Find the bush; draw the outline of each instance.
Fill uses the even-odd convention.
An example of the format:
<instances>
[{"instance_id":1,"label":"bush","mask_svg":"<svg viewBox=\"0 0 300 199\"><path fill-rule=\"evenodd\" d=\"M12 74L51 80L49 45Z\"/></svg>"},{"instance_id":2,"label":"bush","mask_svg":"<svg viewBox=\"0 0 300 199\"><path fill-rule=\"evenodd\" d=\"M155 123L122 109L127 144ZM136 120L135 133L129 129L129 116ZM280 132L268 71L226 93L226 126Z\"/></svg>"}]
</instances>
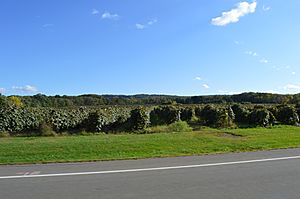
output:
<instances>
[{"instance_id":1,"label":"bush","mask_svg":"<svg viewBox=\"0 0 300 199\"><path fill-rule=\"evenodd\" d=\"M16 96L12 96L8 97L8 100L9 102L17 107L23 107L23 104L21 98L20 98Z\"/></svg>"},{"instance_id":2,"label":"bush","mask_svg":"<svg viewBox=\"0 0 300 199\"><path fill-rule=\"evenodd\" d=\"M202 113L201 115L202 112L202 108L198 106L198 107L195 108L195 115L197 118L201 118Z\"/></svg>"},{"instance_id":3,"label":"bush","mask_svg":"<svg viewBox=\"0 0 300 199\"><path fill-rule=\"evenodd\" d=\"M149 116L146 111L146 110L142 108L138 108L131 111L131 115L129 119L128 120L128 124L129 128L128 130L138 131L139 130L144 130L147 126L149 123Z\"/></svg>"},{"instance_id":4,"label":"bush","mask_svg":"<svg viewBox=\"0 0 300 199\"><path fill-rule=\"evenodd\" d=\"M104 132L121 132L126 131L131 128L128 127L129 121L128 123L128 118L127 118L123 116L119 116L117 120L114 122L105 126L103 129Z\"/></svg>"},{"instance_id":5,"label":"bush","mask_svg":"<svg viewBox=\"0 0 300 199\"><path fill-rule=\"evenodd\" d=\"M55 131L59 132L79 128L79 127L88 116L89 112L85 109L81 108L79 109L57 109L49 110L48 113L47 121L46 122L52 125L55 130Z\"/></svg>"},{"instance_id":6,"label":"bush","mask_svg":"<svg viewBox=\"0 0 300 199\"><path fill-rule=\"evenodd\" d=\"M169 125L155 126L150 127L145 130L144 133L150 134L157 133L163 133L180 132L188 132L192 131L192 129L188 124L187 122L183 121L179 121L174 123L173 123Z\"/></svg>"},{"instance_id":7,"label":"bush","mask_svg":"<svg viewBox=\"0 0 300 199\"><path fill-rule=\"evenodd\" d=\"M166 125L171 124L180 120L180 110L175 107L171 106L162 106L164 107L159 107L154 109L150 114L150 121L152 126L161 125Z\"/></svg>"},{"instance_id":8,"label":"bush","mask_svg":"<svg viewBox=\"0 0 300 199\"><path fill-rule=\"evenodd\" d=\"M168 126L168 131L173 132L188 132L192 131L192 128L189 126L187 122L183 121L179 121L174 123L173 123Z\"/></svg>"},{"instance_id":9,"label":"bush","mask_svg":"<svg viewBox=\"0 0 300 199\"><path fill-rule=\"evenodd\" d=\"M298 125L299 123L299 115L297 113L296 109L294 107L286 105L283 105L278 107L278 112L276 116L277 120L283 124L292 125Z\"/></svg>"},{"instance_id":10,"label":"bush","mask_svg":"<svg viewBox=\"0 0 300 199\"><path fill-rule=\"evenodd\" d=\"M11 135L6 131L2 131L4 132L0 132L0 138L10 137L9 136Z\"/></svg>"},{"instance_id":11,"label":"bush","mask_svg":"<svg viewBox=\"0 0 300 199\"><path fill-rule=\"evenodd\" d=\"M4 106L0 107L0 131L7 131L11 133L19 134L30 133L38 131L41 124L46 123L52 126L53 129L57 132L73 131L85 129L90 130L93 132L97 132L105 130L108 130L107 126L118 122L118 118L122 117L127 119L129 117L131 108L123 107L92 108L80 108L64 109L42 108L26 108L8 104ZM91 119L89 122L89 118Z\"/></svg>"},{"instance_id":12,"label":"bush","mask_svg":"<svg viewBox=\"0 0 300 199\"><path fill-rule=\"evenodd\" d=\"M271 126L275 123L275 118L273 114L269 110L265 109L254 109L251 113L249 119L250 124L257 125L264 127Z\"/></svg>"},{"instance_id":13,"label":"bush","mask_svg":"<svg viewBox=\"0 0 300 199\"><path fill-rule=\"evenodd\" d=\"M182 109L181 110L180 114L180 118L182 121L186 121L189 122L194 118L195 114L195 112L193 108L184 108Z\"/></svg>"},{"instance_id":14,"label":"bush","mask_svg":"<svg viewBox=\"0 0 300 199\"><path fill-rule=\"evenodd\" d=\"M249 122L248 118L250 114L250 111L245 108L242 105L236 104L231 107L233 112L234 112L235 116L235 117L234 121L239 124L248 124Z\"/></svg>"},{"instance_id":15,"label":"bush","mask_svg":"<svg viewBox=\"0 0 300 199\"><path fill-rule=\"evenodd\" d=\"M106 125L108 125L107 121L104 114L98 111L94 111L96 112L91 112L88 117L83 123L83 125L84 129L90 132L103 132L104 129Z\"/></svg>"},{"instance_id":16,"label":"bush","mask_svg":"<svg viewBox=\"0 0 300 199\"><path fill-rule=\"evenodd\" d=\"M56 133L51 126L51 125L44 123L42 124L41 124L39 128L39 132L40 136L43 136L50 137L58 135Z\"/></svg>"},{"instance_id":17,"label":"bush","mask_svg":"<svg viewBox=\"0 0 300 199\"><path fill-rule=\"evenodd\" d=\"M41 117L40 116L41 112L38 111L36 112L30 110L17 107L13 105L11 105L0 109L0 131L17 132L21 132L29 130L37 130L39 126L41 121Z\"/></svg>"},{"instance_id":18,"label":"bush","mask_svg":"<svg viewBox=\"0 0 300 199\"><path fill-rule=\"evenodd\" d=\"M234 126L233 119L234 121L235 116L231 108L230 107L226 108L218 108L214 106L210 105L208 105L203 108L204 109L198 110L197 109L197 114L199 118L202 125L216 127L230 127Z\"/></svg>"}]
</instances>

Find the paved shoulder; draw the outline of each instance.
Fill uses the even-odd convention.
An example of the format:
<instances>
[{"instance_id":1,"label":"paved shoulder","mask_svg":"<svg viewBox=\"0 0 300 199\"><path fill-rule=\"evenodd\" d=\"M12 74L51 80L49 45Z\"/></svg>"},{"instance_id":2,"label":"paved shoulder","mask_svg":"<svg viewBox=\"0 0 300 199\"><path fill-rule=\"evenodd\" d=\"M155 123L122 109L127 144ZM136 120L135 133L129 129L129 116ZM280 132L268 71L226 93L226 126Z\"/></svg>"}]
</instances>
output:
<instances>
[{"instance_id":1,"label":"paved shoulder","mask_svg":"<svg viewBox=\"0 0 300 199\"><path fill-rule=\"evenodd\" d=\"M300 149L291 149L289 150L280 150L246 153L242 153L219 155L199 156L155 159L120 161L85 163L63 164L31 165L9 166L0 166L0 188L1 198L33 198L72 198L193 198L198 198L202 196L205 198L298 198L295 196L300 194L297 187L300 187Z\"/></svg>"}]
</instances>

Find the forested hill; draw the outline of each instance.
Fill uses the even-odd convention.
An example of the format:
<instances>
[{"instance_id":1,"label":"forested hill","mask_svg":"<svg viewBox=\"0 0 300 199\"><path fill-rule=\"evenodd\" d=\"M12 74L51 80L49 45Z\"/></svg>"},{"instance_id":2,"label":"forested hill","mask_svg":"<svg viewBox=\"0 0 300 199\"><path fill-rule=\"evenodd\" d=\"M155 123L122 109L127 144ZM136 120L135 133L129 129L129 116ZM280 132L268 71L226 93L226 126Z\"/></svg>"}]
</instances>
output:
<instances>
[{"instance_id":1,"label":"forested hill","mask_svg":"<svg viewBox=\"0 0 300 199\"><path fill-rule=\"evenodd\" d=\"M62 107L85 106L117 105L151 105L176 104L199 104L222 103L242 103L265 104L300 104L300 94L292 95L285 95L265 93L241 93L243 94L231 95L220 95L198 96L182 96L160 95L129 95L131 96L123 95L91 95L69 96L48 96L40 94L32 96L17 96L25 106L30 107ZM0 99L2 102L13 96L7 97L2 95Z\"/></svg>"}]
</instances>

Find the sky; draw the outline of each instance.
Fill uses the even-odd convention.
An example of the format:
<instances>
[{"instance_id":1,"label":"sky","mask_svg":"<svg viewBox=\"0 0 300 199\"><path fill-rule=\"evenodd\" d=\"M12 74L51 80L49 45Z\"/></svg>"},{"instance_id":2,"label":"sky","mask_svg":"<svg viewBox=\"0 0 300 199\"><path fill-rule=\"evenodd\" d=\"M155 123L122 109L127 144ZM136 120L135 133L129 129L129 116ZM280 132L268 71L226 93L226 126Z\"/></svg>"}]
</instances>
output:
<instances>
[{"instance_id":1,"label":"sky","mask_svg":"<svg viewBox=\"0 0 300 199\"><path fill-rule=\"evenodd\" d=\"M33 95L39 93L50 95L111 94L161 94L186 95L229 94L247 92L300 93L300 0L283 1L277 0L238 1L234 0L99 0L0 0L0 93L7 95Z\"/></svg>"}]
</instances>

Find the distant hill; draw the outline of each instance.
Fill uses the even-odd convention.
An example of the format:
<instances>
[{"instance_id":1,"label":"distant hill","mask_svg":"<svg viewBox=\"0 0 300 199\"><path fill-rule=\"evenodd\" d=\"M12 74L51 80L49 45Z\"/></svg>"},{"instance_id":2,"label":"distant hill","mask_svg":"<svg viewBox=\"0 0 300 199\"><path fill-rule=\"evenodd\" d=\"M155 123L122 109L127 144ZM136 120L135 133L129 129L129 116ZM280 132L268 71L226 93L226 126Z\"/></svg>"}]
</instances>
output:
<instances>
[{"instance_id":1,"label":"distant hill","mask_svg":"<svg viewBox=\"0 0 300 199\"><path fill-rule=\"evenodd\" d=\"M33 96L18 96L26 106L33 107L62 107L85 106L117 105L151 105L174 104L198 104L221 103L242 103L265 104L300 104L300 94L291 95L287 95L264 93L258 93L250 92L234 95L219 95L197 96L184 96L162 95L149 95L145 94L131 95L101 95L89 94L77 96L47 96L42 94L38 94ZM6 98L5 96L1 96L2 98Z\"/></svg>"}]
</instances>

